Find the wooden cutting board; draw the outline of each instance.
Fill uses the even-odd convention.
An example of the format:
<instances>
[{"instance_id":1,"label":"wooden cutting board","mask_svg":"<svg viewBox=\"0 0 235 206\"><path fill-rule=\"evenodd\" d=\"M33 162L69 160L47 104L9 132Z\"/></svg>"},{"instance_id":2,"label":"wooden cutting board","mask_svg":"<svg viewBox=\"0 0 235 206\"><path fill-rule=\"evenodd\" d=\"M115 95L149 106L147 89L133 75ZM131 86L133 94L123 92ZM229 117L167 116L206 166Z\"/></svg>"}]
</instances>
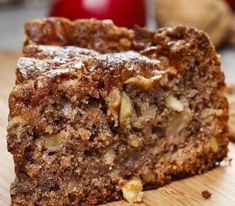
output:
<instances>
[{"instance_id":1,"label":"wooden cutting board","mask_svg":"<svg viewBox=\"0 0 235 206\"><path fill-rule=\"evenodd\" d=\"M235 144L230 142L229 149L230 149L229 158L233 158L233 160L229 166L228 161L223 163L222 166L218 167L207 173L202 175L184 179L179 181L176 181L164 187L158 189L145 192L143 203L135 205L137 206L179 206L183 205L198 206L204 205L213 206L217 205L228 206L235 206ZM10 202L9 189L10 185L14 178L14 169L11 155L7 152L6 139L6 131L8 111L8 95L14 85L16 61L20 53L14 52L0 52L0 206L8 206ZM131 205L121 200L120 202L110 203L106 206L126 206ZM201 191L207 190L212 193L211 198L206 200L201 195Z\"/></svg>"}]
</instances>

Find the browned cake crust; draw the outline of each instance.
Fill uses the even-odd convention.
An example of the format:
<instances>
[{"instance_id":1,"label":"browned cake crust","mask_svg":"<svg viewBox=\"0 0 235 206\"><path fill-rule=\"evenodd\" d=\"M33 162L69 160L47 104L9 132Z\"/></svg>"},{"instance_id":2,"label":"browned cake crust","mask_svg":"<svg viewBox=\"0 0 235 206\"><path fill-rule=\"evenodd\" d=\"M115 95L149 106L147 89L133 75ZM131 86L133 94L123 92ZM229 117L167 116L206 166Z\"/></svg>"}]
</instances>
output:
<instances>
[{"instance_id":1,"label":"browned cake crust","mask_svg":"<svg viewBox=\"0 0 235 206\"><path fill-rule=\"evenodd\" d=\"M32 20L25 25L26 37L23 57L18 60L16 85L9 97L8 149L14 156L16 178L11 187L12 206L27 205L93 205L123 198L131 202L141 201L142 189L156 188L181 177L203 173L216 166L227 155L228 133L228 104L224 95L225 89L224 76L220 69L220 62L215 50L207 35L193 28L180 27L163 29L153 32L138 28L134 30L116 27L110 21L82 20L71 22L65 19Z\"/></svg>"}]
</instances>

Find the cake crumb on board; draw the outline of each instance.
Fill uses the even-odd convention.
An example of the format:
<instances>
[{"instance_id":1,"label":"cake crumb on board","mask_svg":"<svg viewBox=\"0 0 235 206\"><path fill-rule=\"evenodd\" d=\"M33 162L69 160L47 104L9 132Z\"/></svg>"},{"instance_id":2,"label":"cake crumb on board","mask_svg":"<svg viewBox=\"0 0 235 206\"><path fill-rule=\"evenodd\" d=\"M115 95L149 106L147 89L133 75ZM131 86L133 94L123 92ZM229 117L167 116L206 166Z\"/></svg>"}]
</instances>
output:
<instances>
[{"instance_id":1,"label":"cake crumb on board","mask_svg":"<svg viewBox=\"0 0 235 206\"><path fill-rule=\"evenodd\" d=\"M204 190L204 192L203 190L201 194L204 199L210 199L212 194L207 190Z\"/></svg>"}]
</instances>

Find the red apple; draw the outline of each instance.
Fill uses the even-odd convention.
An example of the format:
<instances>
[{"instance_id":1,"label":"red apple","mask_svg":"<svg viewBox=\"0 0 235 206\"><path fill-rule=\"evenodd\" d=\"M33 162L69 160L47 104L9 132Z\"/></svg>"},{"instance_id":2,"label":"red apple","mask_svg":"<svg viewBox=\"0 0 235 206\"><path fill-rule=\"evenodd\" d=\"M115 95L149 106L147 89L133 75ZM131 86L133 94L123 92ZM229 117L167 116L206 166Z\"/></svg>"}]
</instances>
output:
<instances>
[{"instance_id":1,"label":"red apple","mask_svg":"<svg viewBox=\"0 0 235 206\"><path fill-rule=\"evenodd\" d=\"M145 2L144 0L54 0L49 11L49 16L57 16L66 17L72 20L80 18L85 18L108 19L112 19L116 25L121 26L129 27L130 28L134 26L134 25L145 26L146 21Z\"/></svg>"},{"instance_id":2,"label":"red apple","mask_svg":"<svg viewBox=\"0 0 235 206\"><path fill-rule=\"evenodd\" d=\"M226 0L229 4L234 11L235 9L235 0Z\"/></svg>"}]
</instances>

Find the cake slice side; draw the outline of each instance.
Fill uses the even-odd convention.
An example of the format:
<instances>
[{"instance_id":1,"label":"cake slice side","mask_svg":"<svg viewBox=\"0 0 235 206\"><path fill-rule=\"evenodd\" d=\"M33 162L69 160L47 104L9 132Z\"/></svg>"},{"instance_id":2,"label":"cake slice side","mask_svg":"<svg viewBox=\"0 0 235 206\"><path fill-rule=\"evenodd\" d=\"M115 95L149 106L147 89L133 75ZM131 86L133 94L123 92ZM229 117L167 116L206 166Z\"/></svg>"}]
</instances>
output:
<instances>
[{"instance_id":1,"label":"cake slice side","mask_svg":"<svg viewBox=\"0 0 235 206\"><path fill-rule=\"evenodd\" d=\"M154 33L143 30L129 31L133 34L131 42L132 51L124 52L122 48L111 49L113 53L108 53L110 49L100 51L93 45L88 47L97 51L68 47L56 47L54 41L46 43L53 46L36 45L45 43L38 40L25 46L25 57L19 60L17 72L17 84L11 94L9 101L10 109L8 131L8 149L13 155L15 164L16 178L11 188L12 205L93 205L123 198L131 202L141 201L142 189L156 188L176 179L205 172L219 164L227 154L227 132L228 107L224 92L225 88L224 77L220 69L220 63L214 48L205 34L194 29L182 27L172 29L168 28L160 30ZM46 21L41 21L39 25L44 25ZM27 65L22 63L27 59ZM83 46L76 42L76 46Z\"/></svg>"}]
</instances>

